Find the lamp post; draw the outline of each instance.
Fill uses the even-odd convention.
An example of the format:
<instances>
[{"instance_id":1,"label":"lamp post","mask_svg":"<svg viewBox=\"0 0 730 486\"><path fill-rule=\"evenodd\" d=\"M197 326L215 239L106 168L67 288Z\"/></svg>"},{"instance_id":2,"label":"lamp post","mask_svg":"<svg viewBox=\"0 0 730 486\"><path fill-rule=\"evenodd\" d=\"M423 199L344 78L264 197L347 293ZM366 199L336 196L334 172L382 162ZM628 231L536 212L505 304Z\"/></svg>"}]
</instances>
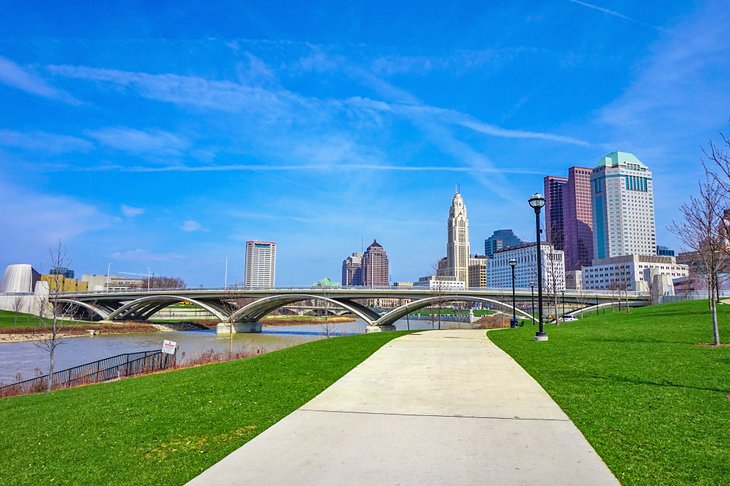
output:
<instances>
[{"instance_id":1,"label":"lamp post","mask_svg":"<svg viewBox=\"0 0 730 486\"><path fill-rule=\"evenodd\" d=\"M534 282L530 282L531 292L531 311L532 321L533 327L535 323L534 308L534 290L535 284Z\"/></svg>"},{"instance_id":2,"label":"lamp post","mask_svg":"<svg viewBox=\"0 0 730 486\"><path fill-rule=\"evenodd\" d=\"M564 320L565 316L565 290L563 290L561 291L562 297L562 317Z\"/></svg>"},{"instance_id":3,"label":"lamp post","mask_svg":"<svg viewBox=\"0 0 730 486\"><path fill-rule=\"evenodd\" d=\"M547 341L548 337L543 328L542 288L542 264L540 238L540 213L541 209L545 204L545 199L540 193L534 193L528 201L529 205L535 210L536 230L537 274L538 298L538 315L539 329L534 338L535 341Z\"/></svg>"},{"instance_id":4,"label":"lamp post","mask_svg":"<svg viewBox=\"0 0 730 486\"><path fill-rule=\"evenodd\" d=\"M509 264L511 268L512 286L512 304L513 314L512 318L510 322L510 328L517 328L516 310L515 293L515 267L518 261L514 258L509 260Z\"/></svg>"}]
</instances>

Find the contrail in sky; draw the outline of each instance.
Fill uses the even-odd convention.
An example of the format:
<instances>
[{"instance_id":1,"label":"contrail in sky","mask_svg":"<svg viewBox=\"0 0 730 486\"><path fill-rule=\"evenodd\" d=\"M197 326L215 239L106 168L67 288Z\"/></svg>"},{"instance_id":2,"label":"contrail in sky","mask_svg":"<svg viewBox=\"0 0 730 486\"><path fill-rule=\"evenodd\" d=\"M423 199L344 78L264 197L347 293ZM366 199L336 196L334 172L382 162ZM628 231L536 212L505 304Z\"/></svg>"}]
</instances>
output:
<instances>
[{"instance_id":1,"label":"contrail in sky","mask_svg":"<svg viewBox=\"0 0 730 486\"><path fill-rule=\"evenodd\" d=\"M602 7L579 0L566 0L572 3L576 4L608 14L628 21L640 25L659 31L666 32L666 30L660 27L655 26L635 19L627 16L619 12Z\"/></svg>"}]
</instances>

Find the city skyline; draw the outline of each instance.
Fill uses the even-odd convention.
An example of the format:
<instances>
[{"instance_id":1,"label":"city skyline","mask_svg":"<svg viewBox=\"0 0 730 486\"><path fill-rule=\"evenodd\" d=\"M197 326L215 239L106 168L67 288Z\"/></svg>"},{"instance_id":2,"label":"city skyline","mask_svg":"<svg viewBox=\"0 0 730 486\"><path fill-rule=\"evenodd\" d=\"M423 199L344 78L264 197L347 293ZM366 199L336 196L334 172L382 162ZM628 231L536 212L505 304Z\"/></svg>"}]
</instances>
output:
<instances>
[{"instance_id":1,"label":"city skyline","mask_svg":"<svg viewBox=\"0 0 730 486\"><path fill-rule=\"evenodd\" d=\"M256 239L278 242L278 285L299 285L340 274L341 257L376 237L388 250L393 281L413 281L427 273L443 253L443 211L458 183L469 204L471 246L478 249L494 230L511 227L522 238L533 234L529 194L542 191L543 176L562 175L572 166L594 167L601 156L614 151L631 152L653 169L657 244L682 249L666 229L702 174L700 148L728 127L730 42L725 32L730 16L722 1L688 3L642 2L517 2L501 5L427 3L414 10L400 4L352 3L346 11L338 4L238 6L211 4L203 15L190 1L95 8L83 2L69 6L32 1L7 6L0 14L0 95L5 103L0 118L0 267L23 262L48 271L48 247L61 237L77 274L132 272L182 276L190 286L223 287L226 258L229 270L244 268L244 242Z\"/></svg>"}]
</instances>

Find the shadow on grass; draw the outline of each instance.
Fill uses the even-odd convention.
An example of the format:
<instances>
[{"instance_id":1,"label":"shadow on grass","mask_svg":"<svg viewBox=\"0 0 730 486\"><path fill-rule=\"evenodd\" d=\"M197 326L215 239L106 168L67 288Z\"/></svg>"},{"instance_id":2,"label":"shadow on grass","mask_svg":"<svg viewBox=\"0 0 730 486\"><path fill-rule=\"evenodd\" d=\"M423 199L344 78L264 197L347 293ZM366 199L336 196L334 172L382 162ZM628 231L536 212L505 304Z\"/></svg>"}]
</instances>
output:
<instances>
[{"instance_id":1,"label":"shadow on grass","mask_svg":"<svg viewBox=\"0 0 730 486\"><path fill-rule=\"evenodd\" d=\"M692 341L660 339L647 337L628 337L624 338L620 337L591 337L584 340L588 341L610 343L643 343L666 344L678 344L695 345L696 343Z\"/></svg>"},{"instance_id":2,"label":"shadow on grass","mask_svg":"<svg viewBox=\"0 0 730 486\"><path fill-rule=\"evenodd\" d=\"M677 383L666 381L654 381L635 378L630 378L622 376L610 375L603 375L596 373L591 373L579 372L574 375L583 377L588 381L600 381L638 385L662 387L692 389L696 390L705 391L724 393L730 392L730 389L696 386Z\"/></svg>"}]
</instances>

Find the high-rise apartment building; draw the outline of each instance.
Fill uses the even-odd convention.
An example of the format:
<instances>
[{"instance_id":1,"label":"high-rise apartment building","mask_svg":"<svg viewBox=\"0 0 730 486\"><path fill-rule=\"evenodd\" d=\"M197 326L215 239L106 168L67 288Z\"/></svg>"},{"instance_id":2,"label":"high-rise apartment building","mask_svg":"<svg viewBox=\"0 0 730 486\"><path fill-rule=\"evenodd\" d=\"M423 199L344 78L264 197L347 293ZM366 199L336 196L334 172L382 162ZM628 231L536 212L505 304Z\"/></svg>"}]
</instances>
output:
<instances>
[{"instance_id":1,"label":"high-rise apartment building","mask_svg":"<svg viewBox=\"0 0 730 486\"><path fill-rule=\"evenodd\" d=\"M460 193L458 191L453 197L450 209L447 224L448 235L447 244L447 271L449 276L454 276L457 280L468 284L468 271L470 252L468 221L466 207Z\"/></svg>"},{"instance_id":2,"label":"high-rise apartment building","mask_svg":"<svg viewBox=\"0 0 730 486\"><path fill-rule=\"evenodd\" d=\"M244 288L271 288L275 287L276 249L276 243L272 242L256 241L246 241L246 247L245 260L244 283Z\"/></svg>"},{"instance_id":3,"label":"high-rise apartment building","mask_svg":"<svg viewBox=\"0 0 730 486\"><path fill-rule=\"evenodd\" d=\"M613 152L600 159L598 165L593 169L591 179L594 259L601 259L625 255L656 255L656 240L652 174L646 165L630 152Z\"/></svg>"},{"instance_id":4,"label":"high-rise apartment building","mask_svg":"<svg viewBox=\"0 0 730 486\"><path fill-rule=\"evenodd\" d=\"M487 257L483 255L475 255L469 259L469 271L468 275L469 279L468 286L470 288L486 288L487 284Z\"/></svg>"},{"instance_id":5,"label":"high-rise apartment building","mask_svg":"<svg viewBox=\"0 0 730 486\"><path fill-rule=\"evenodd\" d=\"M569 179L563 177L547 176L544 180L545 206L546 236L547 240L552 244L555 249L562 250L564 246L563 207L563 191Z\"/></svg>"},{"instance_id":6,"label":"high-rise apartment building","mask_svg":"<svg viewBox=\"0 0 730 486\"><path fill-rule=\"evenodd\" d=\"M485 240L485 255L490 259L497 251L508 248L518 246L524 243L521 239L514 234L513 230L509 229L501 229L493 232L492 236L491 236Z\"/></svg>"},{"instance_id":7,"label":"high-rise apartment building","mask_svg":"<svg viewBox=\"0 0 730 486\"><path fill-rule=\"evenodd\" d=\"M488 288L510 288L512 284L512 268L509 261L515 259L517 263L514 269L515 273L515 288L530 289L531 285L537 282L537 255L535 243L525 243L525 244L496 252L494 256L488 260L487 279ZM560 250L555 250L549 243L544 242L540 244L543 287L546 291L565 290L564 252Z\"/></svg>"},{"instance_id":8,"label":"high-rise apartment building","mask_svg":"<svg viewBox=\"0 0 730 486\"><path fill-rule=\"evenodd\" d=\"M344 260L342 264L342 286L359 286L363 285L362 274L362 261L363 253L359 252L355 252Z\"/></svg>"},{"instance_id":9,"label":"high-rise apartment building","mask_svg":"<svg viewBox=\"0 0 730 486\"><path fill-rule=\"evenodd\" d=\"M389 263L387 253L383 248L375 239L362 256L361 271L363 285L368 286L389 286Z\"/></svg>"},{"instance_id":10,"label":"high-rise apartment building","mask_svg":"<svg viewBox=\"0 0 730 486\"><path fill-rule=\"evenodd\" d=\"M568 177L567 182L563 189L563 249L565 253L565 259L566 271L580 270L584 266L590 265L593 258L593 227L591 193L591 179L592 169L583 167L571 167L568 171Z\"/></svg>"}]
</instances>

